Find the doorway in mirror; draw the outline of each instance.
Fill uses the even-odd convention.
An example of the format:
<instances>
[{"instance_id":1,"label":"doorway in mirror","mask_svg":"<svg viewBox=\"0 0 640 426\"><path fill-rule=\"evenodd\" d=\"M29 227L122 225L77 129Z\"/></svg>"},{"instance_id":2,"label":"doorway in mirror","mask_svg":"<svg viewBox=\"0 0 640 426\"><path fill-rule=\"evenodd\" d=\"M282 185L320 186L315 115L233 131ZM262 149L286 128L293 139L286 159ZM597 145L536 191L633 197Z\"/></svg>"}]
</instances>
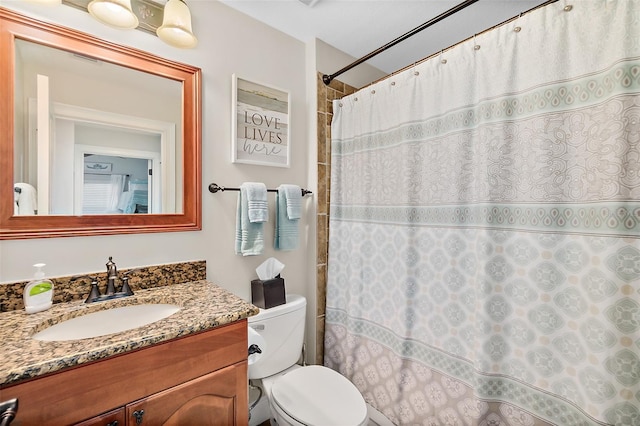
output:
<instances>
[{"instance_id":1,"label":"doorway in mirror","mask_svg":"<svg viewBox=\"0 0 640 426\"><path fill-rule=\"evenodd\" d=\"M81 209L77 214L81 215L92 214L130 214L153 213L159 203L154 201L153 192L153 186L148 177L153 176L153 159L85 154L83 163L82 184L75 188L74 195Z\"/></svg>"}]
</instances>

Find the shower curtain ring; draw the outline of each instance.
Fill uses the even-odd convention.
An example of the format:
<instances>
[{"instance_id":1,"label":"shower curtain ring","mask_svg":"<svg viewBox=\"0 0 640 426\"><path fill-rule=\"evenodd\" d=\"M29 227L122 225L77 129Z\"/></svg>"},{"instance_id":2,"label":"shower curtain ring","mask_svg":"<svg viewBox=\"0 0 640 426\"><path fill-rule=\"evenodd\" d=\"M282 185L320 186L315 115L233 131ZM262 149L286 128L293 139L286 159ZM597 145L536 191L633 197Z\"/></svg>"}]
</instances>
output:
<instances>
[{"instance_id":1,"label":"shower curtain ring","mask_svg":"<svg viewBox=\"0 0 640 426\"><path fill-rule=\"evenodd\" d=\"M513 31L517 33L521 31L521 27L519 26L515 26L517 27L514 27ZM518 21L521 18L522 14L522 12L520 12L518 16Z\"/></svg>"},{"instance_id":2,"label":"shower curtain ring","mask_svg":"<svg viewBox=\"0 0 640 426\"><path fill-rule=\"evenodd\" d=\"M446 59L442 59L443 50L441 50L440 55L439 55L441 59L440 61L442 64L446 64L447 62L447 60Z\"/></svg>"}]
</instances>

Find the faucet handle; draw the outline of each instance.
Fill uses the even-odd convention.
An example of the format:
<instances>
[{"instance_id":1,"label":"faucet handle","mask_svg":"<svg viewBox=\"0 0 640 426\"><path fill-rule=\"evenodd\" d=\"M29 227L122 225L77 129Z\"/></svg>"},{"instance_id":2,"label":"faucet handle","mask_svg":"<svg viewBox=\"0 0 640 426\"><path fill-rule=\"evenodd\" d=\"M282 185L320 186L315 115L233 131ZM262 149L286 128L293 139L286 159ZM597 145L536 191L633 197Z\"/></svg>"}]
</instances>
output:
<instances>
[{"instance_id":1,"label":"faucet handle","mask_svg":"<svg viewBox=\"0 0 640 426\"><path fill-rule=\"evenodd\" d=\"M139 271L142 269L140 268L133 268L122 274L123 276L127 276L132 273L135 272Z\"/></svg>"},{"instance_id":2,"label":"faucet handle","mask_svg":"<svg viewBox=\"0 0 640 426\"><path fill-rule=\"evenodd\" d=\"M129 296L134 294L129 285L129 281L128 283L129 278L130 277L126 276L122 278L122 282L123 282L120 293L125 293L123 294Z\"/></svg>"},{"instance_id":3,"label":"faucet handle","mask_svg":"<svg viewBox=\"0 0 640 426\"><path fill-rule=\"evenodd\" d=\"M89 303L95 300L101 296L98 286L98 282L96 276L83 275L79 275L71 277L71 281L75 281L81 279L87 278L91 280L91 289L89 294L84 303Z\"/></svg>"},{"instance_id":4,"label":"faucet handle","mask_svg":"<svg viewBox=\"0 0 640 426\"><path fill-rule=\"evenodd\" d=\"M132 295L134 294L129 285L129 274L130 274L137 271L141 269L139 268L134 268L122 274L122 278L123 285L122 283L121 293L125 293L127 295Z\"/></svg>"}]
</instances>

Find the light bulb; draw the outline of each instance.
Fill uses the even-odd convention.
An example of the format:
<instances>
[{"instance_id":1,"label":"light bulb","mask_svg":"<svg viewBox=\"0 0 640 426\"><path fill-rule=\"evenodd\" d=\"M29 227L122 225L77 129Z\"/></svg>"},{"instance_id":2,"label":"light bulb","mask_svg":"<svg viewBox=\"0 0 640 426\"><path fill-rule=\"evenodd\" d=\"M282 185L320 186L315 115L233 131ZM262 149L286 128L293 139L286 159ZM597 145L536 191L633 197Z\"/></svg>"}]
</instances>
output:
<instances>
[{"instance_id":1,"label":"light bulb","mask_svg":"<svg viewBox=\"0 0 640 426\"><path fill-rule=\"evenodd\" d=\"M192 31L191 16L188 6L182 0L169 0L166 4L164 9L163 24L158 28L156 32L159 38L165 42L175 47L184 48L192 48L196 46L197 40Z\"/></svg>"},{"instance_id":2,"label":"light bulb","mask_svg":"<svg viewBox=\"0 0 640 426\"><path fill-rule=\"evenodd\" d=\"M92 16L103 23L117 28L126 29L132 29L137 27L139 23L138 19L134 13L133 13L130 0L93 0L88 4L87 9Z\"/></svg>"}]
</instances>

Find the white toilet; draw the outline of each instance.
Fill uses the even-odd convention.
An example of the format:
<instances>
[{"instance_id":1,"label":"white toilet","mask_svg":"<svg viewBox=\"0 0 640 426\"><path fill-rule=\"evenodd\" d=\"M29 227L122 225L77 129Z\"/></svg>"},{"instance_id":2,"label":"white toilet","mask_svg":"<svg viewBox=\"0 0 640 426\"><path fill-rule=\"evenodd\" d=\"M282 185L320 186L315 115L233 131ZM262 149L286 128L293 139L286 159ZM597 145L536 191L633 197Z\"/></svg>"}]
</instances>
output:
<instances>
[{"instance_id":1,"label":"white toilet","mask_svg":"<svg viewBox=\"0 0 640 426\"><path fill-rule=\"evenodd\" d=\"M341 426L355 426L366 425L368 421L367 406L360 392L348 379L331 369L323 366L313 365L304 367L297 365L302 350L305 325L306 299L299 295L288 294L286 298L286 303L266 310L261 309L259 314L248 318L249 345L257 345L262 353L249 354L249 379L263 389L262 398L267 398L269 410L252 410L250 424L255 425L270 419L276 421L279 426L289 425L324 426L330 425Z\"/></svg>"}]
</instances>

